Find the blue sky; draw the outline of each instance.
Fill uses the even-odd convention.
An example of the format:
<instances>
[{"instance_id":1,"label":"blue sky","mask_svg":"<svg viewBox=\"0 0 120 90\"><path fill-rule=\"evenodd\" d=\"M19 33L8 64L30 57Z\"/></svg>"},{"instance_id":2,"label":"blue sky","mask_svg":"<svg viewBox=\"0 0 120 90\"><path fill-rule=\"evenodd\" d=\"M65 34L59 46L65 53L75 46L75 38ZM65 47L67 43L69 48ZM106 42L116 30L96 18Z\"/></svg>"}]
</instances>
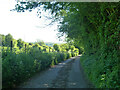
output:
<instances>
[{"instance_id":1,"label":"blue sky","mask_svg":"<svg viewBox=\"0 0 120 90\"><path fill-rule=\"evenodd\" d=\"M41 28L46 25L44 24L49 24L47 23L51 21L50 20L46 20L44 17L40 18L37 17L37 9L33 10L32 12L28 12L28 11L23 13L13 12L9 10L12 9L13 9L15 4L16 4L15 0L1 0L0 7L1 14L0 19L0 34L4 34L5 35L9 33L13 35L14 38L17 39L21 38L23 40L27 42L35 42L37 39L42 40L45 42L53 42L58 43L63 42L58 40L60 39L58 39L56 34L59 32L55 31L56 29L57 31L57 23L53 24L55 25L48 26L44 28ZM49 13L45 12L42 12L42 15L46 15Z\"/></svg>"}]
</instances>

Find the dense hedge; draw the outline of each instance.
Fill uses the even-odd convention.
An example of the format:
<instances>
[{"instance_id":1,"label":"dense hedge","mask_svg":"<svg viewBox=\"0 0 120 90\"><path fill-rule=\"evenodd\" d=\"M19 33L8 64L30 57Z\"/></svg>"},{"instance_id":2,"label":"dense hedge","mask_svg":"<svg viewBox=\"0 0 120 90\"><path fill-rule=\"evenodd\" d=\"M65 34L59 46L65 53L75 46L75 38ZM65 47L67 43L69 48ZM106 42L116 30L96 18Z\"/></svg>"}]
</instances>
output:
<instances>
[{"instance_id":1,"label":"dense hedge","mask_svg":"<svg viewBox=\"0 0 120 90\"><path fill-rule=\"evenodd\" d=\"M11 53L10 48L4 47L4 49L2 49L2 70L3 72L2 73L3 75L2 80L3 78L2 82L3 88L14 87L18 85L26 80L32 76L36 73L41 71L49 67L59 63L60 62L65 60L71 57L71 54L66 52L67 53L55 52L42 52L38 49L40 48L32 48L27 52L19 50L14 51L14 49Z\"/></svg>"},{"instance_id":2,"label":"dense hedge","mask_svg":"<svg viewBox=\"0 0 120 90\"><path fill-rule=\"evenodd\" d=\"M98 57L100 53L97 53L93 55L83 55L80 59L81 62L83 67L84 67L85 72L87 76L91 82L94 86L95 88L99 88L97 87L102 88L100 87L107 88L119 88L119 75L118 71L119 73L118 63L116 63L119 59L116 55L116 54L113 55L115 60L117 61L115 62L114 63L113 58L111 58L111 54L109 54L105 60L104 62L103 59L104 58Z\"/></svg>"}]
</instances>

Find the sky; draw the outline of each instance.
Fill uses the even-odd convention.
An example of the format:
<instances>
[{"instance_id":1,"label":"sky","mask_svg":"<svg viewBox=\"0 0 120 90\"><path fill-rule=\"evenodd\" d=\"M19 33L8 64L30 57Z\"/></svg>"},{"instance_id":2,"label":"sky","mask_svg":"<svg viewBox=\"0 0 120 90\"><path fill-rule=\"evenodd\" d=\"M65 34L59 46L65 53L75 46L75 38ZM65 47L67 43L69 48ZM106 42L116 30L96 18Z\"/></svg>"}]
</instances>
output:
<instances>
[{"instance_id":1,"label":"sky","mask_svg":"<svg viewBox=\"0 0 120 90\"><path fill-rule=\"evenodd\" d=\"M57 27L57 23L53 24L55 25L47 26L43 28L43 26L46 26L44 25L50 21L46 19L42 16L42 17L43 18L38 18L37 15L37 9L36 9L31 12L27 11L28 12L19 13L14 11L10 11L12 8L13 10L16 3L15 0L1 0L0 7L1 14L0 15L0 34L8 35L6 34L10 33L13 37L14 39L18 39L20 38L26 42L34 42L38 40L43 40L45 42L52 42L57 43L61 43L64 41L59 41L59 39L58 39L56 34L59 32L55 31L55 30L59 29ZM42 15L45 15L49 13L46 12L42 12ZM64 40L64 37L63 38Z\"/></svg>"}]
</instances>

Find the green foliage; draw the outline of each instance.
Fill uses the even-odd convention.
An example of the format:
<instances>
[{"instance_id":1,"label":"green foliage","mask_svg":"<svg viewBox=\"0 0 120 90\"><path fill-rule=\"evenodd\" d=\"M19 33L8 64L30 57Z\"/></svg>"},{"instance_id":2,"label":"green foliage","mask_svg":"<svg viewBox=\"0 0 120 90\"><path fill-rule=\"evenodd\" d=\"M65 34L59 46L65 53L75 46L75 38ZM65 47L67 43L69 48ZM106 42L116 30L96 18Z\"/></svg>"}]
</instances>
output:
<instances>
[{"instance_id":1,"label":"green foliage","mask_svg":"<svg viewBox=\"0 0 120 90\"><path fill-rule=\"evenodd\" d=\"M11 42L13 39L12 35L10 34L9 34L5 36L5 46L11 47L9 46L11 46Z\"/></svg>"},{"instance_id":2,"label":"green foliage","mask_svg":"<svg viewBox=\"0 0 120 90\"><path fill-rule=\"evenodd\" d=\"M25 44L26 45L26 49L25 46L21 47L23 48L16 47L12 48L12 52L10 48L11 47L0 47L2 50L2 69L3 75L2 82L3 88L11 88L15 87L29 78L38 72L39 72L45 69L55 65L62 61L63 61L71 57L71 52L54 52L54 49L53 47L49 47L45 45L41 46L38 44L37 43L32 46L33 45L29 45L29 43L25 43L24 41L24 46ZM49 51L51 48L53 51ZM17 43L14 44L17 45ZM15 41L16 43L16 40Z\"/></svg>"},{"instance_id":3,"label":"green foliage","mask_svg":"<svg viewBox=\"0 0 120 90\"><path fill-rule=\"evenodd\" d=\"M120 88L120 81L118 80L119 76L118 77L120 62L119 63L120 57L120 11L119 13L120 6L120 2L114 3L116 2L107 2L99 3L101 2L93 3L84 3L86 2L79 3L67 2L69 3L63 2L47 2L43 3L37 3L37 5L39 4L43 4L44 6L44 10L51 10L51 14L54 16L53 18L60 21L59 32L67 35L67 38L74 42L75 46L75 48L71 48L71 46L68 51L65 46L61 48L61 51L64 52L70 51L71 55L74 56L78 54L77 51L82 51L83 55L81 58L81 62L83 66L88 77L97 89L98 88ZM33 2L32 4L28 3L24 9L30 9L27 7L33 6L32 8L36 7ZM60 57L64 59L68 55L62 53L61 52ZM75 49L76 47L77 45L80 49L79 50ZM16 10L20 11L20 5L18 9L17 7ZM55 50L59 51L60 50L56 48Z\"/></svg>"},{"instance_id":4,"label":"green foliage","mask_svg":"<svg viewBox=\"0 0 120 90\"><path fill-rule=\"evenodd\" d=\"M60 47L58 44L54 44L53 46L56 51L58 52L62 51L60 49Z\"/></svg>"},{"instance_id":5,"label":"green foliage","mask_svg":"<svg viewBox=\"0 0 120 90\"><path fill-rule=\"evenodd\" d=\"M45 52L49 52L49 47L45 45L41 46L43 47L43 51Z\"/></svg>"},{"instance_id":6,"label":"green foliage","mask_svg":"<svg viewBox=\"0 0 120 90\"><path fill-rule=\"evenodd\" d=\"M23 43L22 39L18 39L17 42L18 42L17 45L20 49L24 46L24 41Z\"/></svg>"},{"instance_id":7,"label":"green foliage","mask_svg":"<svg viewBox=\"0 0 120 90\"><path fill-rule=\"evenodd\" d=\"M5 46L5 35L0 34L0 39L3 39L1 40L2 42L2 46Z\"/></svg>"},{"instance_id":8,"label":"green foliage","mask_svg":"<svg viewBox=\"0 0 120 90\"><path fill-rule=\"evenodd\" d=\"M39 72L44 69L54 65L61 61L66 59L66 53L63 54L62 53L53 52L50 53L46 52L41 53L39 50L39 48L35 47L37 48L31 48L29 53L22 52L17 54L18 53L12 52L8 49L9 50L5 50L4 51L5 47L2 52L3 52L2 55L3 77L3 88L12 87L16 87L13 85L18 85L20 83L24 80L28 79L28 78L37 72ZM62 57L59 56L62 54L62 56ZM20 78L22 79L19 79Z\"/></svg>"},{"instance_id":9,"label":"green foliage","mask_svg":"<svg viewBox=\"0 0 120 90\"><path fill-rule=\"evenodd\" d=\"M104 62L104 58L100 58L100 56L98 59L98 55L101 53L96 53L95 55L87 56L89 55L84 55L81 57L81 61L82 65L83 66L87 76L88 76L89 80L92 81L93 85L97 88L114 88L112 87L116 88L120 88L119 85L119 80L118 76L119 77L117 73L119 73L119 69L117 68L119 68L118 63L117 63L119 58L116 56L113 58L117 61L115 62L114 62L112 57L110 56L112 55L108 55L105 61ZM113 54L112 52L111 54Z\"/></svg>"},{"instance_id":10,"label":"green foliage","mask_svg":"<svg viewBox=\"0 0 120 90\"><path fill-rule=\"evenodd\" d=\"M40 45L36 43L36 44L33 45L33 49L35 47L40 47Z\"/></svg>"},{"instance_id":11,"label":"green foliage","mask_svg":"<svg viewBox=\"0 0 120 90\"><path fill-rule=\"evenodd\" d=\"M66 52L67 51L68 53L69 49L70 49L68 44L60 44L60 47L62 52Z\"/></svg>"},{"instance_id":12,"label":"green foliage","mask_svg":"<svg viewBox=\"0 0 120 90\"><path fill-rule=\"evenodd\" d=\"M84 61L82 62L86 72L89 78L97 88L118 88L120 84L118 80L118 66L120 66L120 62L118 62L120 58L119 56L120 52L120 15L119 10L120 6L120 2L116 3L108 2L110 3L98 3L100 2L94 3L62 3L55 2L51 3L44 3L45 7L44 5L45 10L50 9L51 9L51 14L53 14L55 19L57 20L57 18L62 18L62 21L61 19L59 29L58 31L62 33L65 33L69 39L73 40L75 44L81 48L82 48L83 52L84 55L82 56L88 57L88 59L84 59ZM78 50L76 49L71 48L72 53L72 57L73 56L77 55ZM62 47L62 51L65 52L67 51L64 46L64 50ZM63 8L64 10L64 14L61 15L60 13L63 12ZM62 57L66 58L66 55Z\"/></svg>"},{"instance_id":13,"label":"green foliage","mask_svg":"<svg viewBox=\"0 0 120 90\"><path fill-rule=\"evenodd\" d=\"M116 2L106 2L100 3L102 2L91 3L79 2L81 3L67 2L42 2L44 3L38 2L40 3L22 3L17 5L15 9L20 12L20 11L29 10L30 7L35 8L40 5L44 5L44 10L51 10L51 14L55 17L52 18L56 19L55 21L59 20L61 25L60 26L58 31L66 34L69 39L74 41L75 44L81 49L82 49L84 56L83 54L84 59L83 59L82 63L88 76L93 83L94 83L95 87L100 88L120 88L120 84L118 80L118 66L120 66L120 61L119 63L120 55L120 14L119 10L120 6L120 2L114 3ZM78 52L77 50L71 49L72 50L71 54L73 56L77 54L73 52ZM61 48L63 52L66 52L66 49ZM28 4L26 5L21 5L23 4ZM54 49L57 50L58 52L58 49Z\"/></svg>"},{"instance_id":14,"label":"green foliage","mask_svg":"<svg viewBox=\"0 0 120 90\"><path fill-rule=\"evenodd\" d=\"M13 39L12 41L13 45L11 46L16 48L17 46L17 42L18 44L17 40Z\"/></svg>"},{"instance_id":15,"label":"green foliage","mask_svg":"<svg viewBox=\"0 0 120 90\"><path fill-rule=\"evenodd\" d=\"M66 14L63 18L61 15L63 21L61 23L60 21L61 25L58 31L67 34L67 37L71 39L83 49L84 53L83 57L89 57L86 59L84 59L82 63L89 78L97 88L119 88L120 86L119 87L120 84L118 78L118 69L120 65L119 59L120 59L119 55L120 53L120 19L120 12L119 14L120 3L95 3L57 3L57 2L52 4L48 3L44 5L46 5L46 9L50 8L52 12L50 13L56 13L56 14L61 10L59 6L57 10L53 10L57 7L58 4L62 5L62 7L66 7L67 15ZM75 53L72 53L72 55L73 57Z\"/></svg>"}]
</instances>

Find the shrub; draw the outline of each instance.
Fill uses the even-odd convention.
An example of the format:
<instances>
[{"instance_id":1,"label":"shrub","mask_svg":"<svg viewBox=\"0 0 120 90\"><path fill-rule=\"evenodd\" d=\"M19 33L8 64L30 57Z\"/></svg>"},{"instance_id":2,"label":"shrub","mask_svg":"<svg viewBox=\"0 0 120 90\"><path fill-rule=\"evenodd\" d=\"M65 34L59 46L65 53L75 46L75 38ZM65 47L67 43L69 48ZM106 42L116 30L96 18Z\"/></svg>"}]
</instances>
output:
<instances>
[{"instance_id":1,"label":"shrub","mask_svg":"<svg viewBox=\"0 0 120 90\"><path fill-rule=\"evenodd\" d=\"M50 52L46 50L45 51L41 49L49 49L48 47L44 46L43 48L37 44L35 44L35 47L30 46L26 48L26 52L24 47L20 49L16 47L17 48L13 48L12 52L9 47L2 47L2 64L3 68L2 66L3 74L3 88L14 87L20 83L21 83L25 80L29 78L36 73L41 71L42 70L43 70L51 66L53 66L59 63L60 62L65 60L71 57L71 53L65 52ZM36 46L37 45L39 46Z\"/></svg>"}]
</instances>

